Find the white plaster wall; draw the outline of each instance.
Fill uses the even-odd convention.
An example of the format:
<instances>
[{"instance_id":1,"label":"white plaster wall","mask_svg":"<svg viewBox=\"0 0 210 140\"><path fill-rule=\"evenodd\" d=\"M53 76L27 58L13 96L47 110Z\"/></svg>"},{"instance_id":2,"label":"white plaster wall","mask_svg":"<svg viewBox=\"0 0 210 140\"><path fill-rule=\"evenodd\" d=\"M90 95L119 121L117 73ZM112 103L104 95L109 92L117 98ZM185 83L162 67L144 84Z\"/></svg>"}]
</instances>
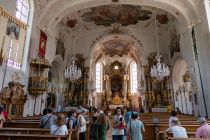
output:
<instances>
[{"instance_id":1,"label":"white plaster wall","mask_svg":"<svg viewBox=\"0 0 210 140\"><path fill-rule=\"evenodd\" d=\"M7 10L10 14L15 15L16 5L16 0L0 0L0 6L2 6L5 10L6 8L6 12Z\"/></svg>"},{"instance_id":2,"label":"white plaster wall","mask_svg":"<svg viewBox=\"0 0 210 140\"><path fill-rule=\"evenodd\" d=\"M204 5L201 4L198 8L200 11L200 17L201 19L196 22L191 23L195 26L195 32L197 44L198 54L200 67L202 83L203 83L204 95L206 100L206 104L208 112L210 111L209 106L210 108L209 99L210 101L208 94L210 90L208 85L210 78L208 74L207 74L210 69L210 67L208 63L210 55L209 42L209 32L207 24L206 15ZM192 44L191 35L191 26L188 27L188 28L178 23L176 26L181 36L180 37L181 54L186 61L190 71L193 77L193 81L194 79L198 85L199 99L199 112L201 116L205 116L205 110L202 92L202 90L199 72L198 64L195 60ZM194 110L197 110L197 106L194 105ZM193 109L189 109L191 113Z\"/></svg>"},{"instance_id":3,"label":"white plaster wall","mask_svg":"<svg viewBox=\"0 0 210 140\"><path fill-rule=\"evenodd\" d=\"M210 108L209 97L208 93L210 92L210 88L207 83L210 83L210 76L208 73L210 70L209 59L210 55L209 30L206 30L208 26L207 27L206 15L204 9L205 9L204 5L199 5L201 6L197 8L200 12L201 23L194 23L196 27L197 46L199 54L199 59L201 70L201 76L203 83L205 98L207 102L207 108L210 115ZM183 25L183 23L176 22L176 27L181 36L180 39L181 51L182 57L186 60L188 65L192 69L190 69L199 87L200 107L199 105L201 115L205 115L204 107L203 102L201 91L200 81L198 71L198 67L194 59L190 31L187 27ZM155 27L152 21L148 28L141 28L141 25L137 25L135 29L133 25L127 28L140 40L143 45L141 49L143 55L141 59L142 59L143 64L146 64L146 58L151 51L156 51L156 38L154 30ZM98 27L96 28L92 28L91 31L85 32L80 33L77 40L76 45L76 53L83 53L87 59L86 63L89 64L90 54L90 45L98 36L104 29L103 27ZM37 54L39 43L40 28L38 24L38 20L39 18L36 12L36 7L35 10L31 38L28 65L31 59L37 57ZM56 47L55 40L55 34L49 34L48 37L46 54L46 58L51 62L54 60ZM159 43L160 49L165 55L166 59L170 60L169 54L167 48L169 44L169 37L168 32L163 32L159 37ZM1 0L0 4L11 13L14 13L15 9L15 0ZM66 38L65 44L67 44L66 52L73 53L73 38L69 37L74 34L71 31ZM29 101L30 101L29 105L24 105L29 107L25 112L28 112L31 116L33 113L34 97L29 96ZM39 114L41 109L40 108L41 98L37 96L36 110L36 114ZM68 63L67 56L66 54L66 59L64 65L65 67ZM60 31L57 29L55 29L55 33ZM7 81L9 81L9 76L7 76ZM2 75L3 70L1 70L0 73ZM97 101L97 105L101 102Z\"/></svg>"}]
</instances>

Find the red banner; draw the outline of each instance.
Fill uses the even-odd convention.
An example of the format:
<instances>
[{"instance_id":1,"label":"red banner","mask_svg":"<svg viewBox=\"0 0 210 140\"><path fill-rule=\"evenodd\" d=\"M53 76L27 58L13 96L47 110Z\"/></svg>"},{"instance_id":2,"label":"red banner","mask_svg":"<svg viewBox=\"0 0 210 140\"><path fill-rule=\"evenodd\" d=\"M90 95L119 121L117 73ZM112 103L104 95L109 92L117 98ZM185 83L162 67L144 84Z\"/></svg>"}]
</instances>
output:
<instances>
[{"instance_id":1,"label":"red banner","mask_svg":"<svg viewBox=\"0 0 210 140\"><path fill-rule=\"evenodd\" d=\"M44 58L45 56L46 47L47 39L47 35L42 31L41 30L40 37L39 47L39 51L38 55L40 58Z\"/></svg>"}]
</instances>

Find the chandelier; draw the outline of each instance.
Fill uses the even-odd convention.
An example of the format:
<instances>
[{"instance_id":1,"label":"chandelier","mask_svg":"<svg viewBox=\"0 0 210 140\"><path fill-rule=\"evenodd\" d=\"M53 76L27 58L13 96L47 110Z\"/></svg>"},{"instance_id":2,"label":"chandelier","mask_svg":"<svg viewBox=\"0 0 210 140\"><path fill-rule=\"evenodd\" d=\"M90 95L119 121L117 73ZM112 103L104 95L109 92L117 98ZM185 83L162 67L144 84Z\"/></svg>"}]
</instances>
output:
<instances>
[{"instance_id":1,"label":"chandelier","mask_svg":"<svg viewBox=\"0 0 210 140\"><path fill-rule=\"evenodd\" d=\"M80 79L82 75L81 70L80 68L75 65L75 49L76 35L76 24L75 26L75 33L74 38L75 36L74 41L74 56L72 62L72 64L67 67L64 72L64 75L65 79L72 81L74 81Z\"/></svg>"},{"instance_id":2,"label":"chandelier","mask_svg":"<svg viewBox=\"0 0 210 140\"><path fill-rule=\"evenodd\" d=\"M154 64L151 68L150 74L152 78L153 77L160 81L164 79L165 77L169 76L170 72L169 69L168 65L167 67L164 63L161 63L161 57L162 57L159 53L158 39L157 26L156 15L156 11L155 14L155 22L156 30L157 46L157 52L158 50L156 57L155 57L157 62L155 66Z\"/></svg>"},{"instance_id":3,"label":"chandelier","mask_svg":"<svg viewBox=\"0 0 210 140\"><path fill-rule=\"evenodd\" d=\"M150 73L151 77L155 77L156 79L160 81L164 79L164 77L170 76L168 75L170 74L169 67L167 66L163 63L161 63L161 55L158 53L156 57L155 57L157 61L156 65L153 65L151 68L151 69Z\"/></svg>"}]
</instances>

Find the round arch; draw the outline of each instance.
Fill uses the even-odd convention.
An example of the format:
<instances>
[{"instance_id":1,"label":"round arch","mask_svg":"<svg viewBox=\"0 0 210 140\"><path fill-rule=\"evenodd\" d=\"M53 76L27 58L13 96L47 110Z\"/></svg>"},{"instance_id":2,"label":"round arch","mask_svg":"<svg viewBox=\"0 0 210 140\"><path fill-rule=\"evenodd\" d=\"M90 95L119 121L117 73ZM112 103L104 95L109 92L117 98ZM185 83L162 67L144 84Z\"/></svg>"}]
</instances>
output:
<instances>
[{"instance_id":1,"label":"round arch","mask_svg":"<svg viewBox=\"0 0 210 140\"><path fill-rule=\"evenodd\" d=\"M58 80L58 84L64 83L63 70L64 72L64 65L61 57L59 56L58 56L53 60L52 65L51 71L52 70L51 72L55 71L54 72L56 73L57 77L56 79ZM59 86L61 86L60 84Z\"/></svg>"},{"instance_id":2,"label":"round arch","mask_svg":"<svg viewBox=\"0 0 210 140\"><path fill-rule=\"evenodd\" d=\"M94 53L98 51L100 54L101 44L101 43L109 41L113 39L121 39L126 41L131 42L133 48L132 53L135 55L133 56L136 63L141 65L141 63L140 59L141 53L140 49L144 48L143 47L142 43L141 42L136 40L131 36L128 34L107 34L95 41L94 45L93 43L92 45L90 49L91 49L91 53L90 55L93 62L96 60L93 59Z\"/></svg>"},{"instance_id":3,"label":"round arch","mask_svg":"<svg viewBox=\"0 0 210 140\"><path fill-rule=\"evenodd\" d=\"M76 11L87 8L92 7L96 7L102 5L114 4L112 3L114 2L108 1L103 2L96 0L84 0L69 2L70 1L65 1L61 3L59 0L53 0L48 3L48 4L45 9L44 9L39 21L40 27L48 27L48 31L52 31L49 29L53 29L59 22L61 20L70 13L74 13ZM194 4L190 1L192 0L184 0L186 1L180 0L176 0L176 2L172 1L164 1L160 0L152 1L145 0L141 1L137 0L129 1L125 0L121 0L120 4L141 5L153 7L156 7L167 11L176 17L183 25L187 26L198 21L199 19L199 15L196 11ZM51 11L57 11L56 13L52 13Z\"/></svg>"},{"instance_id":4,"label":"round arch","mask_svg":"<svg viewBox=\"0 0 210 140\"><path fill-rule=\"evenodd\" d=\"M179 88L179 86L184 84L183 77L183 76L186 72L188 70L188 66L186 61L180 56L181 57L177 57L173 66L172 73L172 77L173 89L175 89L175 90Z\"/></svg>"}]
</instances>

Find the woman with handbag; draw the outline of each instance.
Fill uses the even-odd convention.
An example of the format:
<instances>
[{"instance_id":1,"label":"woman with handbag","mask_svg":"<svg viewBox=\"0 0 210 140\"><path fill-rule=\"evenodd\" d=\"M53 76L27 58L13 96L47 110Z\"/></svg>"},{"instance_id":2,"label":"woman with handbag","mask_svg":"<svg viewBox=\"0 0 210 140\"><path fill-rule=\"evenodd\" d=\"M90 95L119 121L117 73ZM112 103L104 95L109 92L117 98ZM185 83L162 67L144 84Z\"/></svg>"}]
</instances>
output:
<instances>
[{"instance_id":1,"label":"woman with handbag","mask_svg":"<svg viewBox=\"0 0 210 140\"><path fill-rule=\"evenodd\" d=\"M51 126L50 133L50 134L55 135L68 135L68 131L67 127L65 123L65 115L63 113L59 113L57 116L57 124Z\"/></svg>"},{"instance_id":2,"label":"woman with handbag","mask_svg":"<svg viewBox=\"0 0 210 140\"><path fill-rule=\"evenodd\" d=\"M125 130L124 132L125 124L124 117L121 115L123 114L121 108L117 107L119 108L116 108L115 113L114 120L113 118L113 123L112 136L113 140L124 140L124 138Z\"/></svg>"},{"instance_id":3,"label":"woman with handbag","mask_svg":"<svg viewBox=\"0 0 210 140\"><path fill-rule=\"evenodd\" d=\"M145 132L144 126L142 122L143 121L138 120L138 114L136 112L132 112L131 118L129 122L128 121L127 130L128 135L127 136L127 140L129 139L132 140L143 140L142 133L143 132Z\"/></svg>"}]
</instances>

